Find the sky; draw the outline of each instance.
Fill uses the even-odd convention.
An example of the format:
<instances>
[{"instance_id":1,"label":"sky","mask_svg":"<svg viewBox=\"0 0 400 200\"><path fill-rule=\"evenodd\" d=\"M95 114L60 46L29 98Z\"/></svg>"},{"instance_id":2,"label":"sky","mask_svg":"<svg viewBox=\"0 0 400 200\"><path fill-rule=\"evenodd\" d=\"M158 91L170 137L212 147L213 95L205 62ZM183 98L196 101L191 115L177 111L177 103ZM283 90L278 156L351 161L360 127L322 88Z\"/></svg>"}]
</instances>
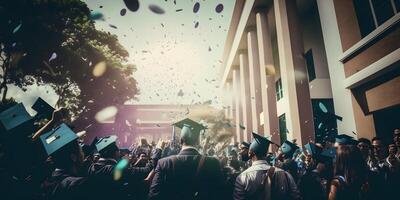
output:
<instances>
[{"instance_id":1,"label":"sky","mask_svg":"<svg viewBox=\"0 0 400 200\"><path fill-rule=\"evenodd\" d=\"M221 66L223 51L235 0L176 0L174 4L174 0L139 0L139 9L135 12L130 11L125 5L123 0L83 0L93 12L101 12L104 16L104 20L96 20L95 24L97 29L106 31L116 35L121 43L129 53L129 62L135 65L137 69L133 76L137 81L140 92L136 100L126 103L131 104L189 104L209 102L216 105L221 104L221 94L218 82L218 73ZM12 86L9 94L29 107L38 95L53 104L57 101L57 95L48 87L30 86L25 93ZM152 11L151 7L161 8L165 13L159 14ZM222 12L217 13L215 7L220 4L224 5ZM198 2L201 6L195 14L194 6ZM124 16L120 15L123 8L127 10Z\"/></svg>"}]
</instances>

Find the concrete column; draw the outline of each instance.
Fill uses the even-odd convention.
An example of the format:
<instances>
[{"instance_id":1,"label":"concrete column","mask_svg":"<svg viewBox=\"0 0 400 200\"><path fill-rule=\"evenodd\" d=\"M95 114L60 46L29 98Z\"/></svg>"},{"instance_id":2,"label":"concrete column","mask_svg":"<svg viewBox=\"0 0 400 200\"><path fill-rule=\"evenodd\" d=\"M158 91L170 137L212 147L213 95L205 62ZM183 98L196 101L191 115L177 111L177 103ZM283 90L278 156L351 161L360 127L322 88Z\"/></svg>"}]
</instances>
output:
<instances>
[{"instance_id":1,"label":"concrete column","mask_svg":"<svg viewBox=\"0 0 400 200\"><path fill-rule=\"evenodd\" d=\"M226 87L229 95L228 96L229 106L228 110L229 110L228 114L228 118L231 122L231 124L232 126L235 122L235 105L234 92L233 87L232 80L227 80ZM233 137L231 143L233 143L237 141L236 138L236 130L233 126L232 128L233 132Z\"/></svg>"},{"instance_id":2,"label":"concrete column","mask_svg":"<svg viewBox=\"0 0 400 200\"><path fill-rule=\"evenodd\" d=\"M240 71L240 75L241 97L243 122L242 124L245 128L245 130L243 130L244 134L244 140L247 141L251 141L251 133L253 129L252 126L252 121L251 100L250 89L249 70L247 52L246 52L242 50L239 53Z\"/></svg>"},{"instance_id":3,"label":"concrete column","mask_svg":"<svg viewBox=\"0 0 400 200\"><path fill-rule=\"evenodd\" d=\"M307 75L306 65L303 54L304 49L299 18L297 14L296 1L290 0L274 0L274 7L276 20L277 38L279 52L281 76L283 89L283 95L287 102L288 108L288 112L286 113L288 130L289 134L293 134L292 138L297 139L298 145L303 145L311 140L314 140L314 128L312 110L308 80Z\"/></svg>"},{"instance_id":4,"label":"concrete column","mask_svg":"<svg viewBox=\"0 0 400 200\"><path fill-rule=\"evenodd\" d=\"M232 77L233 87L234 93L233 91L235 102L235 110L236 110L235 115L235 119L236 137L238 142L243 141L243 135L241 130L240 125L242 121L241 101L240 98L240 73L239 69L236 68L232 70Z\"/></svg>"},{"instance_id":5,"label":"concrete column","mask_svg":"<svg viewBox=\"0 0 400 200\"><path fill-rule=\"evenodd\" d=\"M260 125L260 115L262 111L262 105L261 86L261 82L259 72L260 74L259 55L257 41L257 36L255 27L248 27L247 32L247 38L248 52L249 64L250 86L251 101L252 115L252 125L253 131L263 135L265 131L263 129Z\"/></svg>"},{"instance_id":6,"label":"concrete column","mask_svg":"<svg viewBox=\"0 0 400 200\"><path fill-rule=\"evenodd\" d=\"M338 120L338 132L341 133L351 134L353 130L356 131L355 118L352 102L352 96L351 91L345 88L344 84L345 78L344 69L344 65L339 60L339 58L343 53L341 40L335 10L334 1L317 0L318 9L320 17L322 33L323 34L324 44L327 56L328 66L331 84L335 113L338 115L343 117L343 121L339 122Z\"/></svg>"},{"instance_id":7,"label":"concrete column","mask_svg":"<svg viewBox=\"0 0 400 200\"><path fill-rule=\"evenodd\" d=\"M267 14L263 12L257 12L256 15L256 19L257 35L259 51L260 67L261 92L262 96L263 120L263 124L266 136L271 134L272 138L272 141L280 145L280 139L278 134L279 130L278 125L277 108L276 101L275 78L275 70L273 56L272 52L271 37L270 30L269 30Z\"/></svg>"}]
</instances>

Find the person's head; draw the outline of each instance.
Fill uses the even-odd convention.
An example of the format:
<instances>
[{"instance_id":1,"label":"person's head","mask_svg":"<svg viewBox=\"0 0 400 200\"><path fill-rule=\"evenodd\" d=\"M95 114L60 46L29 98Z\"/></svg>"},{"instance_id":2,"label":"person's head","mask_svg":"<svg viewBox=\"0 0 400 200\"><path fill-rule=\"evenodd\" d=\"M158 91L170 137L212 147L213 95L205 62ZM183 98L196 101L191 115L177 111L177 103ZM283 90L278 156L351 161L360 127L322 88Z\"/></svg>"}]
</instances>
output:
<instances>
[{"instance_id":1,"label":"person's head","mask_svg":"<svg viewBox=\"0 0 400 200\"><path fill-rule=\"evenodd\" d=\"M347 183L352 184L361 184L365 179L365 178L367 171L367 165L365 160L364 160L360 151L358 148L352 145L340 145L340 146L337 150L335 166L335 175L340 175L345 177Z\"/></svg>"},{"instance_id":2,"label":"person's head","mask_svg":"<svg viewBox=\"0 0 400 200\"><path fill-rule=\"evenodd\" d=\"M120 152L118 146L114 143L113 143L109 145L103 149L99 152L101 156L101 157L105 158L114 159L118 160L121 156L120 157Z\"/></svg>"},{"instance_id":3,"label":"person's head","mask_svg":"<svg viewBox=\"0 0 400 200\"><path fill-rule=\"evenodd\" d=\"M395 128L397 129L394 129L393 134L393 140L394 144L398 147L396 148L400 148L400 130L399 128Z\"/></svg>"},{"instance_id":4,"label":"person's head","mask_svg":"<svg viewBox=\"0 0 400 200\"><path fill-rule=\"evenodd\" d=\"M253 132L253 140L250 145L249 148L248 154L250 159L253 161L260 160L265 160L268 149L271 142L266 138Z\"/></svg>"},{"instance_id":5,"label":"person's head","mask_svg":"<svg viewBox=\"0 0 400 200\"><path fill-rule=\"evenodd\" d=\"M247 161L249 160L249 154L248 156L249 148L250 144L246 143L243 143L239 145L239 155L241 160L246 162Z\"/></svg>"},{"instance_id":6,"label":"person's head","mask_svg":"<svg viewBox=\"0 0 400 200\"><path fill-rule=\"evenodd\" d=\"M386 148L384 143L382 139L378 137L374 137L372 140L372 149L373 155L376 159L381 160L385 158L387 154Z\"/></svg>"},{"instance_id":7,"label":"person's head","mask_svg":"<svg viewBox=\"0 0 400 200\"><path fill-rule=\"evenodd\" d=\"M237 160L237 152L236 151L232 149L229 153L228 158L229 161L236 160Z\"/></svg>"},{"instance_id":8,"label":"person's head","mask_svg":"<svg viewBox=\"0 0 400 200\"><path fill-rule=\"evenodd\" d=\"M147 138L141 138L140 140L140 144L141 146L145 146L149 144L148 143L146 139Z\"/></svg>"},{"instance_id":9,"label":"person's head","mask_svg":"<svg viewBox=\"0 0 400 200\"><path fill-rule=\"evenodd\" d=\"M371 143L368 139L364 138L360 138L359 137L357 146L363 155L364 157L365 158L369 156L371 147Z\"/></svg>"},{"instance_id":10,"label":"person's head","mask_svg":"<svg viewBox=\"0 0 400 200\"><path fill-rule=\"evenodd\" d=\"M198 130L194 130L189 126L184 125L184 126L181 131L181 135L180 142L181 140L181 145L188 146L197 146L199 143L199 136L200 134Z\"/></svg>"},{"instance_id":11,"label":"person's head","mask_svg":"<svg viewBox=\"0 0 400 200\"><path fill-rule=\"evenodd\" d=\"M82 150L77 140L75 140L64 146L58 151L51 155L52 159L53 162L56 168L68 170L70 172L76 174L79 172L84 160L84 155Z\"/></svg>"},{"instance_id":12,"label":"person's head","mask_svg":"<svg viewBox=\"0 0 400 200\"><path fill-rule=\"evenodd\" d=\"M388 147L388 149L389 157L394 158L396 154L398 149L397 150L397 146L393 143L394 144L390 144Z\"/></svg>"}]
</instances>

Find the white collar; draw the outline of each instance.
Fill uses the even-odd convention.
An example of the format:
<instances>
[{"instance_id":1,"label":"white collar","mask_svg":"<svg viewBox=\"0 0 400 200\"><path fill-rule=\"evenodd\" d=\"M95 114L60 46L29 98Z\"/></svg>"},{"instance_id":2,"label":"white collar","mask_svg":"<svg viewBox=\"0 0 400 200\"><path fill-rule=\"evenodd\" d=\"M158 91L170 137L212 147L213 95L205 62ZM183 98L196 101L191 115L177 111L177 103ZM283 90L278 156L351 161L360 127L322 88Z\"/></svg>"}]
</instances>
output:
<instances>
[{"instance_id":1,"label":"white collar","mask_svg":"<svg viewBox=\"0 0 400 200\"><path fill-rule=\"evenodd\" d=\"M182 146L182 149L180 150L193 149L197 151L197 148L193 146Z\"/></svg>"}]
</instances>

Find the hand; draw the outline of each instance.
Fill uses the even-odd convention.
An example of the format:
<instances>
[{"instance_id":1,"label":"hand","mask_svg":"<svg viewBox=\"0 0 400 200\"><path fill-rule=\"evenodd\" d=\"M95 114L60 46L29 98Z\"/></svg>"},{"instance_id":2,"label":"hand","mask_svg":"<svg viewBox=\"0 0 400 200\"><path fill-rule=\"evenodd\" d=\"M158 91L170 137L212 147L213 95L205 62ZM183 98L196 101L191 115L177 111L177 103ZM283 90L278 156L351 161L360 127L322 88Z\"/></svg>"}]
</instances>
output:
<instances>
[{"instance_id":1,"label":"hand","mask_svg":"<svg viewBox=\"0 0 400 200\"><path fill-rule=\"evenodd\" d=\"M157 149L159 149L163 150L164 149L166 144L165 141L161 140L159 140L156 146Z\"/></svg>"}]
</instances>

